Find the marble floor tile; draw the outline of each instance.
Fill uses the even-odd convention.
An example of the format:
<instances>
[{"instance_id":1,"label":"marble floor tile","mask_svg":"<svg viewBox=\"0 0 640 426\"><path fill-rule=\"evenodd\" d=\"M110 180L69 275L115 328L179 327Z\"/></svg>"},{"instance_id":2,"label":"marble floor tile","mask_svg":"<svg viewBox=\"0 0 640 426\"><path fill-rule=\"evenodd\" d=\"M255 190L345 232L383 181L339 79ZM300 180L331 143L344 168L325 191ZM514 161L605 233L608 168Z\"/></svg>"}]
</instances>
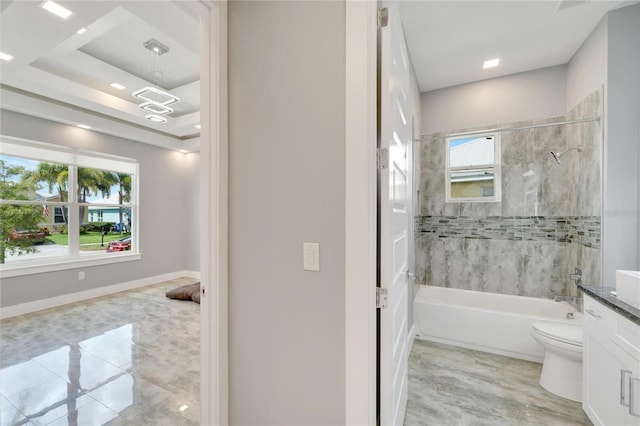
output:
<instances>
[{"instance_id":1,"label":"marble floor tile","mask_svg":"<svg viewBox=\"0 0 640 426\"><path fill-rule=\"evenodd\" d=\"M21 413L19 409L9 402L7 399L0 395L0 426L5 426L17 424L22 424L27 421L25 416Z\"/></svg>"},{"instance_id":2,"label":"marble floor tile","mask_svg":"<svg viewBox=\"0 0 640 426\"><path fill-rule=\"evenodd\" d=\"M538 383L541 368L540 364L432 342L416 340L409 358L409 376L408 399L405 426L457 425L462 426L589 426L592 424L582 410L581 404L558 397L544 390Z\"/></svg>"},{"instance_id":3,"label":"marble floor tile","mask_svg":"<svg viewBox=\"0 0 640 426\"><path fill-rule=\"evenodd\" d=\"M54 373L68 382L77 386L83 390L89 390L127 373L123 370L73 345L67 345L55 351L49 352L37 357L33 358L33 361Z\"/></svg>"},{"instance_id":4,"label":"marble floor tile","mask_svg":"<svg viewBox=\"0 0 640 426\"><path fill-rule=\"evenodd\" d=\"M110 421L118 416L118 414L99 403L94 401L83 406L63 417L49 424L52 426L67 426L72 425L101 426L106 424Z\"/></svg>"},{"instance_id":5,"label":"marble floor tile","mask_svg":"<svg viewBox=\"0 0 640 426\"><path fill-rule=\"evenodd\" d=\"M198 281L188 278L175 280L0 321L0 425L119 425L199 425L200 389L200 310L198 304L168 299L164 295L167 290Z\"/></svg>"},{"instance_id":6,"label":"marble floor tile","mask_svg":"<svg viewBox=\"0 0 640 426\"><path fill-rule=\"evenodd\" d=\"M0 380L0 393L5 397L19 393L55 378L55 374L31 360L17 364L2 369L2 380Z\"/></svg>"}]
</instances>

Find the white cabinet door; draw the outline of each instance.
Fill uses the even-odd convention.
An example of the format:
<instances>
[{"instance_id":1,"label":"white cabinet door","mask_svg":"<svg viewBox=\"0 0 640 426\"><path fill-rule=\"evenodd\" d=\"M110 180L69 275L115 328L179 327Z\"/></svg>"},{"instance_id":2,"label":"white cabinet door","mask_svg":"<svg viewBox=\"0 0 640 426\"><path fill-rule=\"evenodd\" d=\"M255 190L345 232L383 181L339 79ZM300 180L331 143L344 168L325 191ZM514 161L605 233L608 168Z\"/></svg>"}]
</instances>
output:
<instances>
[{"instance_id":1,"label":"white cabinet door","mask_svg":"<svg viewBox=\"0 0 640 426\"><path fill-rule=\"evenodd\" d=\"M640 363L603 334L586 322L585 327L584 354L584 399L583 406L587 414L595 425L614 426L640 426L640 417L630 414L630 406L638 413L640 409L640 383L636 380L634 384L634 401L630 401L630 382L631 378L640 379Z\"/></svg>"}]
</instances>

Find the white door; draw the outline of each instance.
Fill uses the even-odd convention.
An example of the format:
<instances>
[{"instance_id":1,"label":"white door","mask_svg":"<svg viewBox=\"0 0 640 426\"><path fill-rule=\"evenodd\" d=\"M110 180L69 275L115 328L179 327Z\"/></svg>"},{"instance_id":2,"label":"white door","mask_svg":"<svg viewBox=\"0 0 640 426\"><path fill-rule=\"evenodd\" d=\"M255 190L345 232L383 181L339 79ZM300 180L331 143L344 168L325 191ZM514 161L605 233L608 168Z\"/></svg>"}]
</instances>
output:
<instances>
[{"instance_id":1,"label":"white door","mask_svg":"<svg viewBox=\"0 0 640 426\"><path fill-rule=\"evenodd\" d=\"M388 11L387 25L379 29L380 47L379 53L380 69L380 155L379 184L379 243L380 287L387 290L387 307L380 310L379 325L380 333L379 358L380 426L403 425L407 401L408 321L408 286L407 271L408 267L409 215L410 180L408 159L410 153L412 132L408 102L410 66L397 7L382 4Z\"/></svg>"}]
</instances>

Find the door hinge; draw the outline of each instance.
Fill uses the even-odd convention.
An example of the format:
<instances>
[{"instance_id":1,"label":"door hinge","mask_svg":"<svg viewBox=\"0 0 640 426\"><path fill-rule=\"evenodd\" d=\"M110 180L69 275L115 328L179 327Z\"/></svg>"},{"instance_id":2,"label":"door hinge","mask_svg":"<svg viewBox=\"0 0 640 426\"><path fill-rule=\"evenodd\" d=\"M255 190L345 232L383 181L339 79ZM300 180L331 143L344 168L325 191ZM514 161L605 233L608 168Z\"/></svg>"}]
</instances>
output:
<instances>
[{"instance_id":1,"label":"door hinge","mask_svg":"<svg viewBox=\"0 0 640 426\"><path fill-rule=\"evenodd\" d=\"M386 308L388 303L388 292L386 288L377 287L376 290L376 308Z\"/></svg>"},{"instance_id":2,"label":"door hinge","mask_svg":"<svg viewBox=\"0 0 640 426\"><path fill-rule=\"evenodd\" d=\"M389 11L387 7L383 7L385 8L380 8L378 9L377 18L377 28L380 29L387 26L388 25Z\"/></svg>"},{"instance_id":3,"label":"door hinge","mask_svg":"<svg viewBox=\"0 0 640 426\"><path fill-rule=\"evenodd\" d=\"M386 169L388 168L389 158L389 153L388 148L378 148L376 151L376 168L379 169Z\"/></svg>"}]
</instances>

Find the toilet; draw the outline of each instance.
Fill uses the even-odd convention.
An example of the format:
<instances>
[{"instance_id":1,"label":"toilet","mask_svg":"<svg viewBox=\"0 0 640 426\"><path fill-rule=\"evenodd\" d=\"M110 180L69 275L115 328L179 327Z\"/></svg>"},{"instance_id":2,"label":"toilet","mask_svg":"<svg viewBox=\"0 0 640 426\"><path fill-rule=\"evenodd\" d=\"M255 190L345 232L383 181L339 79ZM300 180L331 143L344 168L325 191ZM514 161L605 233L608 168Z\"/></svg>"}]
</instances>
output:
<instances>
[{"instance_id":1,"label":"toilet","mask_svg":"<svg viewBox=\"0 0 640 426\"><path fill-rule=\"evenodd\" d=\"M583 328L581 323L534 322L533 325L532 334L534 338L545 350L545 355L539 384L545 389L554 394L570 400L578 402L582 402L582 362L583 340Z\"/></svg>"}]
</instances>

